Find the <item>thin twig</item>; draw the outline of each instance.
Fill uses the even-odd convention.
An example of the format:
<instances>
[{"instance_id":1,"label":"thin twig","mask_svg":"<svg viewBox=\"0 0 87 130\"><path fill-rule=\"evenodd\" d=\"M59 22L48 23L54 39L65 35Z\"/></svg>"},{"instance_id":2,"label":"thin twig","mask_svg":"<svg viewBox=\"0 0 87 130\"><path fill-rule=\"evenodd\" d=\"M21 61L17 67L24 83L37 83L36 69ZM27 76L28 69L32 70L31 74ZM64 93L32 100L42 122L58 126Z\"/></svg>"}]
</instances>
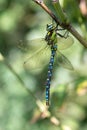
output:
<instances>
[{"instance_id":1,"label":"thin twig","mask_svg":"<svg viewBox=\"0 0 87 130\"><path fill-rule=\"evenodd\" d=\"M14 75L21 84L26 90L30 95L31 93L31 95L35 101L40 111L42 112L48 109L45 107L47 106L43 105L43 104L33 93L29 88L29 86L28 88L22 79L13 68L8 62L4 56L0 53L0 61L3 62L12 73L13 75L14 73Z\"/></svg>"},{"instance_id":2,"label":"thin twig","mask_svg":"<svg viewBox=\"0 0 87 130\"><path fill-rule=\"evenodd\" d=\"M78 39L79 42L86 48L87 48L87 42L75 29L70 23L66 24L67 23L61 23L59 20L50 9L46 6L42 0L33 0L33 1L42 7L52 18L55 22L63 28L68 30L76 39Z\"/></svg>"}]
</instances>

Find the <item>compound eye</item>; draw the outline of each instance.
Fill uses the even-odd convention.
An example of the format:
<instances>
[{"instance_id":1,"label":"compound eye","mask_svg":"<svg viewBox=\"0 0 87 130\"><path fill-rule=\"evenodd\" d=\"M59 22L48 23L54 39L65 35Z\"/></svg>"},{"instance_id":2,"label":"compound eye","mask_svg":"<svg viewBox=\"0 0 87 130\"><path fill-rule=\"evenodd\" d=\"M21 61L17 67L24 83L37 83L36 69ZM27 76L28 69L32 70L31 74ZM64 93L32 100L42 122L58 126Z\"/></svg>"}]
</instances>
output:
<instances>
[{"instance_id":1,"label":"compound eye","mask_svg":"<svg viewBox=\"0 0 87 130\"><path fill-rule=\"evenodd\" d=\"M53 25L51 24L47 24L47 28L46 29L47 31L51 31L53 29Z\"/></svg>"}]
</instances>

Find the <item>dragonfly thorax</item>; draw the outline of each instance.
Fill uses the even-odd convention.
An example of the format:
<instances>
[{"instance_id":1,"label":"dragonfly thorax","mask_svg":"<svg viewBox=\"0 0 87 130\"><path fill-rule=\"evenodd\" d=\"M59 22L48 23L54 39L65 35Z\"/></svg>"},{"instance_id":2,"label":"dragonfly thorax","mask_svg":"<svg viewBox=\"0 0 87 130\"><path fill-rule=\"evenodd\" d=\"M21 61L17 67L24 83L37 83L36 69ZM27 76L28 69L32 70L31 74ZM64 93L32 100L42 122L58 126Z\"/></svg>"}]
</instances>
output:
<instances>
[{"instance_id":1,"label":"dragonfly thorax","mask_svg":"<svg viewBox=\"0 0 87 130\"><path fill-rule=\"evenodd\" d=\"M56 44L57 43L57 39L56 28L53 24L47 24L47 29L46 27L47 33L45 37L45 39L48 45L52 45L52 46Z\"/></svg>"},{"instance_id":2,"label":"dragonfly thorax","mask_svg":"<svg viewBox=\"0 0 87 130\"><path fill-rule=\"evenodd\" d=\"M45 37L45 39L48 45L55 45L57 42L57 36L55 30L51 30L49 31L48 31Z\"/></svg>"}]
</instances>

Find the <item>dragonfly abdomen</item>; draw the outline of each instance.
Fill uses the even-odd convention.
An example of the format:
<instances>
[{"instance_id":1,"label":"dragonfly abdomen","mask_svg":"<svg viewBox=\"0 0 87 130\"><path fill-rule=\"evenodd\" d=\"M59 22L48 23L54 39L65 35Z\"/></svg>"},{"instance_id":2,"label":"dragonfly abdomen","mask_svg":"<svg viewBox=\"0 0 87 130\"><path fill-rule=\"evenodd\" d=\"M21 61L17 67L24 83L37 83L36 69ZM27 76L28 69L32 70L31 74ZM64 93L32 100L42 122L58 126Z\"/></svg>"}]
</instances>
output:
<instances>
[{"instance_id":1,"label":"dragonfly abdomen","mask_svg":"<svg viewBox=\"0 0 87 130\"><path fill-rule=\"evenodd\" d=\"M51 46L51 56L48 68L48 71L46 85L46 105L49 105L50 91L50 86L51 82L52 74L53 67L55 54L57 49L57 46L55 45L53 46Z\"/></svg>"}]
</instances>

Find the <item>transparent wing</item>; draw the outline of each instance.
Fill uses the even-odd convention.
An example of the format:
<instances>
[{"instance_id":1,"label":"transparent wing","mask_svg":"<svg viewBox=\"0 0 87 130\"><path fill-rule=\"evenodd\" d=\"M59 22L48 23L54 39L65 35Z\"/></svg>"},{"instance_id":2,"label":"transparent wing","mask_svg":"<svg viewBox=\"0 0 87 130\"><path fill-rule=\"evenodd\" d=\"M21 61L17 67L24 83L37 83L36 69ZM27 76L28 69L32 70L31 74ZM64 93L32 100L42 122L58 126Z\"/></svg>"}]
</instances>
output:
<instances>
[{"instance_id":1,"label":"transparent wing","mask_svg":"<svg viewBox=\"0 0 87 130\"><path fill-rule=\"evenodd\" d=\"M63 54L58 51L57 50L57 55L56 59L58 64L59 65L65 68L70 70L74 70L74 69L71 63Z\"/></svg>"},{"instance_id":2,"label":"transparent wing","mask_svg":"<svg viewBox=\"0 0 87 130\"><path fill-rule=\"evenodd\" d=\"M38 69L49 63L50 58L51 54L51 50L50 47L49 47L44 39L45 38L39 38L37 39L36 39L28 41L21 41L18 46L25 52L23 62L24 60L24 67L30 70ZM67 37L66 39L64 38L58 37L58 48L61 50L66 49L72 45L73 44L73 40L72 37ZM58 63L64 67L68 69L72 69L73 68L71 64L67 58L59 52L57 52L60 58L58 60L59 62Z\"/></svg>"},{"instance_id":3,"label":"transparent wing","mask_svg":"<svg viewBox=\"0 0 87 130\"><path fill-rule=\"evenodd\" d=\"M27 51L40 49L42 46L46 46L47 44L44 38L38 38L33 40L27 41L23 41L21 40L18 45L19 47L20 48L25 51L27 52ZM73 46L74 41L72 37L70 36L66 37L68 38L58 37L57 40L58 48L59 50L63 50L69 48L72 44Z\"/></svg>"},{"instance_id":4,"label":"transparent wing","mask_svg":"<svg viewBox=\"0 0 87 130\"><path fill-rule=\"evenodd\" d=\"M18 48L19 48L25 52L28 53L29 51L36 50L40 49L44 44L46 47L46 43L44 39L45 38L36 38L38 39L28 40L20 40L18 44Z\"/></svg>"},{"instance_id":5,"label":"transparent wing","mask_svg":"<svg viewBox=\"0 0 87 130\"><path fill-rule=\"evenodd\" d=\"M70 36L69 36L66 38L58 37L57 39L58 43L57 41L58 45L58 49L60 50L63 50L69 48L72 44L73 46L74 41L72 37Z\"/></svg>"},{"instance_id":6,"label":"transparent wing","mask_svg":"<svg viewBox=\"0 0 87 130\"><path fill-rule=\"evenodd\" d=\"M28 58L24 63L24 67L25 67L30 70L33 69L31 70L37 69L41 69L41 68L49 63L49 59L50 59L51 52L48 45L47 47L46 47L41 49L40 49L34 53L34 54L29 57Z\"/></svg>"},{"instance_id":7,"label":"transparent wing","mask_svg":"<svg viewBox=\"0 0 87 130\"><path fill-rule=\"evenodd\" d=\"M37 39L29 41L25 42L27 43L22 43L21 48L22 46L25 52L24 57L25 57L24 60L24 67L32 71L33 70L39 69L45 65L49 63L49 59L50 59L51 52L50 48L45 41L43 37L42 39Z\"/></svg>"}]
</instances>

